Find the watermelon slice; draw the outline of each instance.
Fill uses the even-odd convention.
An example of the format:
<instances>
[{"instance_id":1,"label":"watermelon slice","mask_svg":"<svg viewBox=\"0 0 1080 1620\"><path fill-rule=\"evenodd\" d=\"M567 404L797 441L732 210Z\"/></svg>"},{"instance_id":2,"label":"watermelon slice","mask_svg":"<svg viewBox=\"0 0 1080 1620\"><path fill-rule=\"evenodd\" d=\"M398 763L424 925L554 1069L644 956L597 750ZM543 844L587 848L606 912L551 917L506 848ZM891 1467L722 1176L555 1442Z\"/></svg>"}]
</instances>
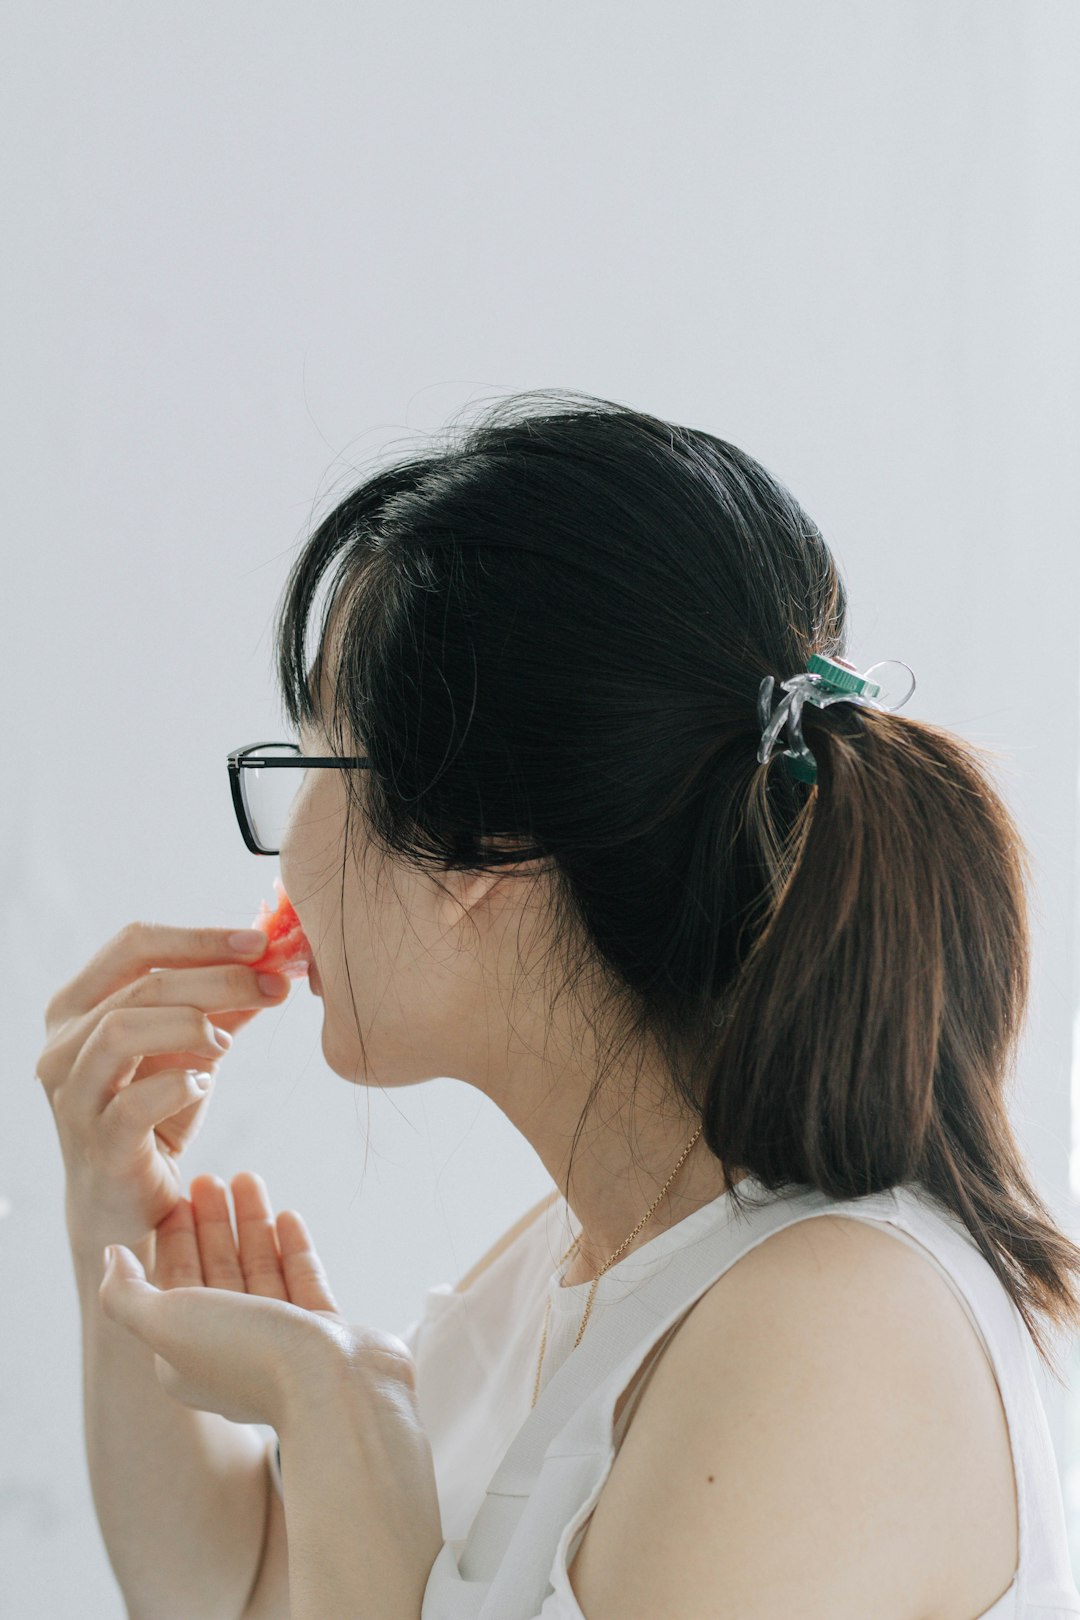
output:
<instances>
[{"instance_id":1,"label":"watermelon slice","mask_svg":"<svg viewBox=\"0 0 1080 1620\"><path fill-rule=\"evenodd\" d=\"M289 978L300 978L307 975L313 958L313 953L304 933L298 916L289 900L279 876L275 876L272 883L278 895L277 909L273 909L264 901L260 903L260 911L251 926L267 933L268 946L262 957L251 966L260 971L280 973Z\"/></svg>"}]
</instances>

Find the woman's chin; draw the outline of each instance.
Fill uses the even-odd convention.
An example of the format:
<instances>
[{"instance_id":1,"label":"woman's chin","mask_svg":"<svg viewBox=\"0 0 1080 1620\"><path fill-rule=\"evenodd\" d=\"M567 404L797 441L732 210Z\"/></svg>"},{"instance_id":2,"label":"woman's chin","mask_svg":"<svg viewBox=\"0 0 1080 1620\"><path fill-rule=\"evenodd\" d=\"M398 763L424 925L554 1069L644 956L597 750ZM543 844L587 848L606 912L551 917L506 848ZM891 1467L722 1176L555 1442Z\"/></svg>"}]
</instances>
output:
<instances>
[{"instance_id":1,"label":"woman's chin","mask_svg":"<svg viewBox=\"0 0 1080 1620\"><path fill-rule=\"evenodd\" d=\"M376 1072L365 1067L363 1055L356 1046L348 1046L344 1053L334 1046L336 1032L327 1014L323 1021L321 1047L324 1061L332 1073L354 1086L376 1086L382 1090L410 1087L423 1083L434 1076L417 1072L414 1066L404 1059L399 1067L383 1063Z\"/></svg>"}]
</instances>

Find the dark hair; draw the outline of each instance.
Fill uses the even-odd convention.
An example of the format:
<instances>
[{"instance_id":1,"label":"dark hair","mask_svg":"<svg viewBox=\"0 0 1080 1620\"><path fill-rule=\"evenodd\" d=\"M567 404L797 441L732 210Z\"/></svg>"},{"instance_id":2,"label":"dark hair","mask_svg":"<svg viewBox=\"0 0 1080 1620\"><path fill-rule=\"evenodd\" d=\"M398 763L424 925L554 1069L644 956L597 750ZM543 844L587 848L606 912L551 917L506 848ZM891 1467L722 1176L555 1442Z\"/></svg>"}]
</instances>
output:
<instances>
[{"instance_id":1,"label":"dark hair","mask_svg":"<svg viewBox=\"0 0 1080 1620\"><path fill-rule=\"evenodd\" d=\"M321 724L339 754L366 753L372 769L342 772L371 849L419 871L478 870L512 862L549 880L551 943L571 989L589 975L590 1015L609 1014L607 1052L653 1044L729 1183L747 1169L772 1192L808 1185L845 1200L915 1181L963 1224L1019 1309L1041 1356L1050 1358L1035 1316L1080 1327L1079 1256L1033 1188L1006 1107L1028 990L1027 851L978 751L955 735L912 717L843 703L802 710L803 735L818 764L816 786L793 778L779 756L759 765L758 685L805 669L810 653L844 656L847 592L820 530L778 479L735 444L587 394L534 390L497 402L472 426L365 478L318 523L292 567L275 627L279 676L290 723ZM334 562L314 668L316 690L332 616L336 648L330 713L318 714L305 655L306 624L319 585ZM572 1145L604 1079L598 1074Z\"/></svg>"}]
</instances>

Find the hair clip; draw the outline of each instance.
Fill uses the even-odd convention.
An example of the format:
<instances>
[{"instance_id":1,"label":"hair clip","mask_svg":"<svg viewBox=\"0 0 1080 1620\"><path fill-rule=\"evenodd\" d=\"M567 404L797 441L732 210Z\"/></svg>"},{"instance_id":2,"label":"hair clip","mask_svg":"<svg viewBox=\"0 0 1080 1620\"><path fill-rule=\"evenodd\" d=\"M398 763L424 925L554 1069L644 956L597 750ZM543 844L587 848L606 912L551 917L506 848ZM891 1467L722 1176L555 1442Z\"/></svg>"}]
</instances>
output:
<instances>
[{"instance_id":1,"label":"hair clip","mask_svg":"<svg viewBox=\"0 0 1080 1620\"><path fill-rule=\"evenodd\" d=\"M883 660L863 673L845 659L815 654L810 655L807 671L782 682L781 687L788 695L772 710L775 681L772 675L765 676L759 687L758 714L763 729L757 757L761 764L768 763L781 729L787 724L789 744L783 755L787 771L796 779L813 784L817 776L816 760L806 744L801 732L801 711L807 701L821 708L843 701L890 712L897 710L907 702L915 688L916 679L911 667L899 660ZM884 703L877 701L883 686L870 678L874 672L894 663L909 671L910 685L898 701Z\"/></svg>"}]
</instances>

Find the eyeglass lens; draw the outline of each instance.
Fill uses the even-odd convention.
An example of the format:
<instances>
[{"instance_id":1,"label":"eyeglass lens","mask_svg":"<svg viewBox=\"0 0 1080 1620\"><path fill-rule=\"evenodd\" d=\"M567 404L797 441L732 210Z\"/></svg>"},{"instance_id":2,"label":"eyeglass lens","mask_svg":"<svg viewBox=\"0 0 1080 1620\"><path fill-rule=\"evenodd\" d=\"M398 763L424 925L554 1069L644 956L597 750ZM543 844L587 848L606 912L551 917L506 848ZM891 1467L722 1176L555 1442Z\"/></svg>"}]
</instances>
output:
<instances>
[{"instance_id":1,"label":"eyeglass lens","mask_svg":"<svg viewBox=\"0 0 1080 1620\"><path fill-rule=\"evenodd\" d=\"M293 805L307 775L304 769L272 767L265 768L244 764L240 774L241 786L245 806L254 837L261 847L269 852L280 850ZM260 747L257 757L297 757L297 750L283 745Z\"/></svg>"}]
</instances>

